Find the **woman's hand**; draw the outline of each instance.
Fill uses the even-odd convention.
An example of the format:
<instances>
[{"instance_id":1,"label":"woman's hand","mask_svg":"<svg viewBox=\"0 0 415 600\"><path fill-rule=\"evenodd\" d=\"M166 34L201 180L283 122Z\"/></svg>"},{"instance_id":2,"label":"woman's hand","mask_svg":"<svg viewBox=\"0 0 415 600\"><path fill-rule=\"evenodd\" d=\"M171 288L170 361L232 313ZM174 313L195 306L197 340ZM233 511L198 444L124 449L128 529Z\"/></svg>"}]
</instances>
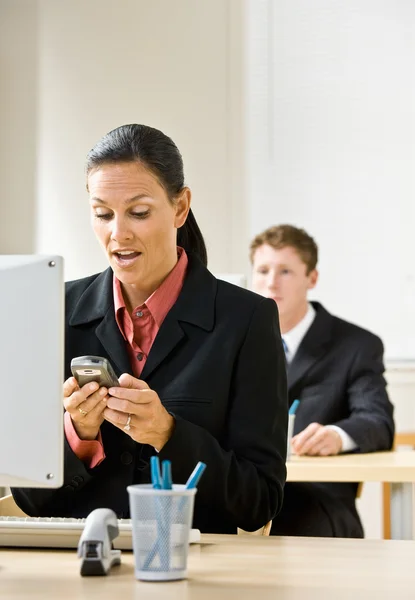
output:
<instances>
[{"instance_id":1,"label":"woman's hand","mask_svg":"<svg viewBox=\"0 0 415 600\"><path fill-rule=\"evenodd\" d=\"M63 386L64 398L64 406L66 410L70 415L75 429L79 438L83 440L95 440L99 432L100 427L104 419L104 410L107 406L108 394L107 388L101 387L95 382L91 382L80 388L78 383L73 376L65 381Z\"/></svg>"},{"instance_id":2,"label":"woman's hand","mask_svg":"<svg viewBox=\"0 0 415 600\"><path fill-rule=\"evenodd\" d=\"M125 430L128 435L137 442L153 446L156 450L160 451L170 438L174 429L174 418L166 410L162 404L156 392L150 389L146 383L128 374L123 374L119 379L120 387L113 387L108 390L110 394L104 414L105 419L121 429Z\"/></svg>"}]
</instances>

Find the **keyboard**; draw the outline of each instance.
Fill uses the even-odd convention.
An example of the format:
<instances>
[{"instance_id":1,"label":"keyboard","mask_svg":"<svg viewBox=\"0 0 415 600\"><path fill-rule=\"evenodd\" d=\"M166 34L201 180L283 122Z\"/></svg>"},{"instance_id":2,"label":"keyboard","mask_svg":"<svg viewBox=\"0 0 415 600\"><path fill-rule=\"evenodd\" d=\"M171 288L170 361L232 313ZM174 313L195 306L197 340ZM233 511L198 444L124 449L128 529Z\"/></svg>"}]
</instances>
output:
<instances>
[{"instance_id":1,"label":"keyboard","mask_svg":"<svg viewBox=\"0 0 415 600\"><path fill-rule=\"evenodd\" d=\"M67 518L21 517L0 516L0 547L21 547L44 548L77 548L78 544L86 519ZM132 550L132 528L131 519L118 519L119 535L113 542L114 548L122 550ZM200 530L191 528L189 539L189 543L200 543Z\"/></svg>"}]
</instances>

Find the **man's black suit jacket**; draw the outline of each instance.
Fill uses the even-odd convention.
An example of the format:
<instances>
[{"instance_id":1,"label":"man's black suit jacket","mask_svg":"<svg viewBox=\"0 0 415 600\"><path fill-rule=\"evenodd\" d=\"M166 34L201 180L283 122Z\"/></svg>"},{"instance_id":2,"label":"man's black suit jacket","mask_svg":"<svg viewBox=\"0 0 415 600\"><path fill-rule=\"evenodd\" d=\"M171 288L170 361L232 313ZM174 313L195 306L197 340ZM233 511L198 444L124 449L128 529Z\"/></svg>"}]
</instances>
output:
<instances>
[{"instance_id":1,"label":"man's black suit jacket","mask_svg":"<svg viewBox=\"0 0 415 600\"><path fill-rule=\"evenodd\" d=\"M289 405L296 399L300 399L295 421L294 434L299 433L314 421L324 425L337 425L353 438L358 447L356 451L367 452L387 450L392 447L394 433L393 408L388 398L384 377L383 346L380 339L368 331L331 315L318 302L312 302L316 312L315 319L303 339L292 361L287 367L289 398ZM361 526L355 509L356 483L320 483L297 486L287 483L287 498L294 502L291 487L298 487L302 492L313 493L331 520L334 533L343 536L358 531ZM303 510L307 509L303 502ZM281 520L285 511L281 512Z\"/></svg>"},{"instance_id":2,"label":"man's black suit jacket","mask_svg":"<svg viewBox=\"0 0 415 600\"><path fill-rule=\"evenodd\" d=\"M182 291L163 322L149 354L142 377L158 394L163 404L176 418L175 432L159 454L160 459L171 459L174 483L184 483L199 460L208 464L198 488L195 505L194 526L205 532L235 532L237 526L252 531L274 517L282 505L286 453L287 399L285 364L275 303L251 292L218 280L194 257L189 254L189 265ZM63 487L57 490L13 489L13 495L18 505L29 515L39 515L84 517L96 507L110 507L120 518L129 516L127 485L150 481L149 457L156 452L149 446L136 443L125 432L104 421L101 430L106 458L95 468L89 469L75 455L65 440L65 474ZM71 377L70 362L73 357L83 355L100 355L110 360L118 376L124 372L132 373L125 342L115 322L112 286L113 272L109 269L102 273L67 284L65 378Z\"/></svg>"}]
</instances>

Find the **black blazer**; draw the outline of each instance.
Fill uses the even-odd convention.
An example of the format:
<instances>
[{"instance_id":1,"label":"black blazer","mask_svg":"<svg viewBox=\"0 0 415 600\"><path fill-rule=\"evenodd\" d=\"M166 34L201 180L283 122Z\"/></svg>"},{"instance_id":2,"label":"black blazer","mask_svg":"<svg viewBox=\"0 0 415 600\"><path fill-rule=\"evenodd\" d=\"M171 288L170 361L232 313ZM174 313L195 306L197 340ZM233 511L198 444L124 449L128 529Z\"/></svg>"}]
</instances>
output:
<instances>
[{"instance_id":1,"label":"black blazer","mask_svg":"<svg viewBox=\"0 0 415 600\"><path fill-rule=\"evenodd\" d=\"M318 302L312 302L316 312L315 319L301 343L292 361L287 367L290 405L296 397L301 400L296 415L294 433L298 433L314 421L324 425L337 425L352 437L358 446L357 451L364 452L387 450L392 447L394 432L393 408L388 398L384 376L383 347L380 339L368 331L331 315ZM329 505L333 506L332 500L333 496L341 500L358 520L355 508L355 498L357 485L353 483L327 483L318 485L310 484L323 504L327 498Z\"/></svg>"},{"instance_id":2,"label":"black blazer","mask_svg":"<svg viewBox=\"0 0 415 600\"><path fill-rule=\"evenodd\" d=\"M189 266L181 293L165 319L150 351L142 377L159 396L166 409L176 417L175 432L159 454L160 459L170 458L174 483L184 483L199 460L206 462L207 468L198 487L195 505L194 526L205 532L235 533L237 527L252 531L273 518L281 507L286 471L287 394L285 364L275 303L256 294L216 279L194 256L189 255ZM105 421L101 428L106 459L96 467L90 470L77 458L65 440L65 478L63 487L57 490L13 489L13 495L18 505L29 515L40 515L84 517L96 507L111 507L120 518L129 516L127 485L150 481L149 458L156 452L149 446L136 443L124 432ZM65 378L70 377L70 360L78 355L100 355L110 360L118 376L124 372L132 373L125 342L115 321L112 286L113 272L109 269L102 273L67 284Z\"/></svg>"}]
</instances>

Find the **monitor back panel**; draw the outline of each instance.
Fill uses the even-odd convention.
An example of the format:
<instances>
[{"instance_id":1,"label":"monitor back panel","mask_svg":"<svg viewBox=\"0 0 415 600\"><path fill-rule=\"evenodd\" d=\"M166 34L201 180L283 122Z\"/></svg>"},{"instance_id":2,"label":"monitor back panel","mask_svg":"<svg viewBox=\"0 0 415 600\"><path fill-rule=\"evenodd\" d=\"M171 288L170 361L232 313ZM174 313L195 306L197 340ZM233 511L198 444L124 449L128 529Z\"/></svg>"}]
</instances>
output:
<instances>
[{"instance_id":1,"label":"monitor back panel","mask_svg":"<svg viewBox=\"0 0 415 600\"><path fill-rule=\"evenodd\" d=\"M59 487L63 481L63 409L62 398L64 338L64 300L63 261L61 257L32 255L0 255L0 486L40 487Z\"/></svg>"}]
</instances>

